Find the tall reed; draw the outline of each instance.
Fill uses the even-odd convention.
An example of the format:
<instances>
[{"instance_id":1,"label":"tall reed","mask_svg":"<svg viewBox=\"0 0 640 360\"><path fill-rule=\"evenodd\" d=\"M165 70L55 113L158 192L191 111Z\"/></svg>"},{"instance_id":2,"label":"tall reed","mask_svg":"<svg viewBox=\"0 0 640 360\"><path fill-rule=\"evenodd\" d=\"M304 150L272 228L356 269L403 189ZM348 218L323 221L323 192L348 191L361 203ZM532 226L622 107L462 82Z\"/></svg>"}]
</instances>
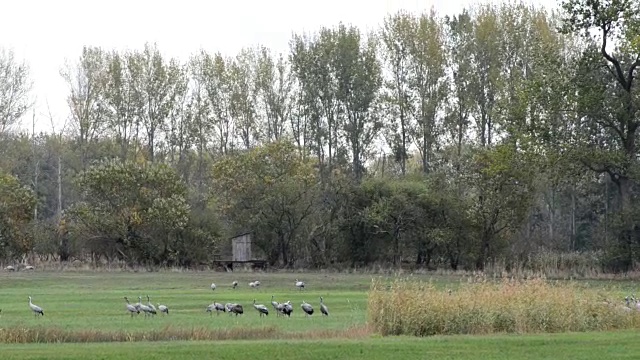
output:
<instances>
[{"instance_id":1,"label":"tall reed","mask_svg":"<svg viewBox=\"0 0 640 360\"><path fill-rule=\"evenodd\" d=\"M493 282L475 278L474 282L462 283L456 291L438 289L430 283L400 279L390 283L373 279L368 300L368 320L373 330L384 335L408 335L423 336L443 334L531 333L606 330L640 328L640 312L626 307L623 301L606 298L600 291L582 287L575 283L552 283L540 278L526 280L508 279Z\"/></svg>"}]
</instances>

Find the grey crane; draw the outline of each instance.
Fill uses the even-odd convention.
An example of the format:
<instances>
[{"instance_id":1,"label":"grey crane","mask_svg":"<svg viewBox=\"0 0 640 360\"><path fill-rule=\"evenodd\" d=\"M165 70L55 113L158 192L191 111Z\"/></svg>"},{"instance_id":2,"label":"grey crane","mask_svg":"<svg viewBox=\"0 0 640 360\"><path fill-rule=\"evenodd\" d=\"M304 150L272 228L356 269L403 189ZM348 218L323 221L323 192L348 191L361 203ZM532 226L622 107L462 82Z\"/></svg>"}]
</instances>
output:
<instances>
[{"instance_id":1,"label":"grey crane","mask_svg":"<svg viewBox=\"0 0 640 360\"><path fill-rule=\"evenodd\" d=\"M147 300L148 300L147 306L149 309L149 313L153 315L156 315L157 313L157 311L154 305L150 302L150 298L148 294L147 296Z\"/></svg>"},{"instance_id":2,"label":"grey crane","mask_svg":"<svg viewBox=\"0 0 640 360\"><path fill-rule=\"evenodd\" d=\"M279 304L278 302L274 300L274 295L272 295L271 299L271 303L275 310L276 308L276 311Z\"/></svg>"},{"instance_id":3,"label":"grey crane","mask_svg":"<svg viewBox=\"0 0 640 360\"><path fill-rule=\"evenodd\" d=\"M241 304L232 304L231 311L231 313L235 314L236 316L239 315L243 314L243 308Z\"/></svg>"},{"instance_id":4,"label":"grey crane","mask_svg":"<svg viewBox=\"0 0 640 360\"><path fill-rule=\"evenodd\" d=\"M158 303L157 307L160 312L168 315L169 314L169 310L167 306L166 305L162 305Z\"/></svg>"},{"instance_id":5,"label":"grey crane","mask_svg":"<svg viewBox=\"0 0 640 360\"><path fill-rule=\"evenodd\" d=\"M299 281L297 278L295 281L295 286L300 290L304 289L305 285L306 284L302 281Z\"/></svg>"},{"instance_id":6,"label":"grey crane","mask_svg":"<svg viewBox=\"0 0 640 360\"><path fill-rule=\"evenodd\" d=\"M261 317L264 315L268 316L269 312L267 307L264 305L260 304L256 304L256 299L254 299L253 302L253 307L259 312Z\"/></svg>"},{"instance_id":7,"label":"grey crane","mask_svg":"<svg viewBox=\"0 0 640 360\"><path fill-rule=\"evenodd\" d=\"M5 267L5 270L10 271L15 271L15 267L10 265L9 265Z\"/></svg>"},{"instance_id":8,"label":"grey crane","mask_svg":"<svg viewBox=\"0 0 640 360\"><path fill-rule=\"evenodd\" d=\"M309 304L307 303L303 300L301 307L305 313L307 317L310 315L312 315L314 311L313 307Z\"/></svg>"},{"instance_id":9,"label":"grey crane","mask_svg":"<svg viewBox=\"0 0 640 360\"><path fill-rule=\"evenodd\" d=\"M238 285L238 281L233 281L232 284L232 288L235 289L236 289L236 288Z\"/></svg>"},{"instance_id":10,"label":"grey crane","mask_svg":"<svg viewBox=\"0 0 640 360\"><path fill-rule=\"evenodd\" d=\"M323 297L320 297L320 309L322 314L326 316L329 316L328 308L327 307L323 302Z\"/></svg>"},{"instance_id":11,"label":"grey crane","mask_svg":"<svg viewBox=\"0 0 640 360\"><path fill-rule=\"evenodd\" d=\"M216 284L214 283L213 282L210 286L210 287L213 292L216 288Z\"/></svg>"},{"instance_id":12,"label":"grey crane","mask_svg":"<svg viewBox=\"0 0 640 360\"><path fill-rule=\"evenodd\" d=\"M277 311L283 315L284 316L285 315L290 317L293 310L293 308L291 304L291 301L287 301L286 303L282 303L278 304L278 306Z\"/></svg>"},{"instance_id":13,"label":"grey crane","mask_svg":"<svg viewBox=\"0 0 640 360\"><path fill-rule=\"evenodd\" d=\"M232 313L233 315L232 310L233 306L235 306L235 304L231 303L226 303L225 306L226 313L227 311L231 317Z\"/></svg>"},{"instance_id":14,"label":"grey crane","mask_svg":"<svg viewBox=\"0 0 640 360\"><path fill-rule=\"evenodd\" d=\"M130 303L129 299L125 296L124 298L126 302L126 308L127 310L131 315L132 318L134 315L135 314L139 314L140 312L139 308L131 304Z\"/></svg>"},{"instance_id":15,"label":"grey crane","mask_svg":"<svg viewBox=\"0 0 640 360\"><path fill-rule=\"evenodd\" d=\"M44 316L44 312L42 308L32 303L32 297L30 296L28 297L29 301L29 306L32 311L33 311L35 316L41 315Z\"/></svg>"},{"instance_id":16,"label":"grey crane","mask_svg":"<svg viewBox=\"0 0 640 360\"><path fill-rule=\"evenodd\" d=\"M221 304L214 301L214 302L207 307L206 310L208 312L212 315L212 312L215 310L218 316L220 311L225 312L226 310L225 306Z\"/></svg>"},{"instance_id":17,"label":"grey crane","mask_svg":"<svg viewBox=\"0 0 640 360\"><path fill-rule=\"evenodd\" d=\"M141 296L139 296L139 301L137 305L138 309L144 312L145 317L149 316L151 312L151 309L146 305L142 303L141 302Z\"/></svg>"}]
</instances>

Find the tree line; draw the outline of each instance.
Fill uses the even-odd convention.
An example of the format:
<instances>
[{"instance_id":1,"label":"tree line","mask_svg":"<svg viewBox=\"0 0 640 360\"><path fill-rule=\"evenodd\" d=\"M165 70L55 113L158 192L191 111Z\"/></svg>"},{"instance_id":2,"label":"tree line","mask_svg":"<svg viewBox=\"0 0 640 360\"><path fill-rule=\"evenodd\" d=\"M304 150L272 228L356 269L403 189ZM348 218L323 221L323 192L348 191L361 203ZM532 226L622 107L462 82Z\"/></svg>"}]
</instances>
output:
<instances>
[{"instance_id":1,"label":"tree line","mask_svg":"<svg viewBox=\"0 0 640 360\"><path fill-rule=\"evenodd\" d=\"M640 60L640 5L630 0L565 0L554 12L521 3L475 6L453 16L441 16L433 10L418 15L402 11L386 16L380 29L369 33L344 23L291 37L289 53L275 54L265 46L249 47L232 56L200 50L185 61L165 57L154 43L141 49L121 52L86 45L77 59L67 62L60 72L68 87L69 119L48 133L12 130L12 126L30 114L30 80L27 64L18 62L10 51L0 52L0 210L0 257L6 261L38 256L42 259L112 261L159 266L195 266L224 255L231 235L251 230L256 251L274 266L332 267L386 265L479 270L492 265L535 267L535 258L547 254L587 254L593 266L615 271L631 269L637 260L640 241L638 214L638 98L635 76Z\"/></svg>"}]
</instances>

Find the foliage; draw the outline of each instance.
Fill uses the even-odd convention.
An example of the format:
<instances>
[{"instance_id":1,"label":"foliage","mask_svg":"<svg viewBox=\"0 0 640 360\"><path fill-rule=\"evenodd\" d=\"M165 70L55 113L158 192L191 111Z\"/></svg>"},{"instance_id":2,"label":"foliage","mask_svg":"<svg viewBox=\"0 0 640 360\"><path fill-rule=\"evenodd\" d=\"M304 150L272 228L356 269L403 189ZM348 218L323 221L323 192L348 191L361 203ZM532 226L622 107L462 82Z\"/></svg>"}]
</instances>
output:
<instances>
[{"instance_id":1,"label":"foliage","mask_svg":"<svg viewBox=\"0 0 640 360\"><path fill-rule=\"evenodd\" d=\"M243 229L252 231L257 244L273 262L280 260L284 266L291 265L295 255L291 253L293 247L304 235L304 226L317 211L314 206L318 195L318 175L311 162L300 157L293 144L287 141L280 141L256 148L247 152L222 158L213 165L213 181L215 186L212 195L229 222L239 231Z\"/></svg>"},{"instance_id":2,"label":"foliage","mask_svg":"<svg viewBox=\"0 0 640 360\"><path fill-rule=\"evenodd\" d=\"M37 200L33 223L19 228L29 233L31 257L101 261L128 259L129 263L195 266L207 263L213 253L228 256L231 243L218 240L250 229L255 235L254 255L281 266L296 267L394 266L398 268L517 269L537 267L532 259L554 252L559 259L579 252L597 270L628 271L637 266L640 253L638 190L639 177L637 136L640 105L635 77L638 65L638 3L630 0L565 0L559 13L522 2L476 5L446 17L433 10L415 14L403 11L388 15L380 29L365 30L346 24L322 27L313 32L292 34L288 54L278 54L263 46L244 47L235 54L199 50L187 61L166 57L157 45L146 43L142 49L119 50L88 46L60 72L68 87L67 99L71 117L54 134L0 133L0 168L32 189ZM27 67L11 60L17 94L11 122L24 114L29 96ZM112 159L112 175L87 177L107 159ZM138 190L136 179L156 178L147 189ZM153 173L162 167L171 177Z\"/></svg>"},{"instance_id":3,"label":"foliage","mask_svg":"<svg viewBox=\"0 0 640 360\"><path fill-rule=\"evenodd\" d=\"M30 239L26 226L33 219L33 209L36 203L36 198L32 190L25 187L20 184L16 177L0 172L0 252L3 257L11 257L16 258L27 254L32 250L33 244Z\"/></svg>"},{"instance_id":4,"label":"foliage","mask_svg":"<svg viewBox=\"0 0 640 360\"><path fill-rule=\"evenodd\" d=\"M31 105L30 98L29 98L32 85L29 72L29 68L26 62L18 62L15 58L14 52L0 47L0 135L6 132L18 122Z\"/></svg>"},{"instance_id":5,"label":"foliage","mask_svg":"<svg viewBox=\"0 0 640 360\"><path fill-rule=\"evenodd\" d=\"M121 163L113 160L94 165L77 176L76 183L83 191L83 200L69 210L66 216L72 223L75 236L101 240L108 247L112 257L116 252L123 252L128 258L140 261L157 263L166 262L176 239L176 231L185 228L189 219L189 206L186 201L186 188L173 170L166 166L158 164Z\"/></svg>"}]
</instances>

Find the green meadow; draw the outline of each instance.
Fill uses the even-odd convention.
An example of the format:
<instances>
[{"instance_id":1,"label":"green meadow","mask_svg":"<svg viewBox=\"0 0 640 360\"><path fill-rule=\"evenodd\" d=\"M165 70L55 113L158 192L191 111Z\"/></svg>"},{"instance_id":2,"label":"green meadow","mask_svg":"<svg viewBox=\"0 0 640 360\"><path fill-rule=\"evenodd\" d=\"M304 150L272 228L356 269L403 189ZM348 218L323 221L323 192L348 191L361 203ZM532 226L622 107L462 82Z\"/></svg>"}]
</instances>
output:
<instances>
[{"instance_id":1,"label":"green meadow","mask_svg":"<svg viewBox=\"0 0 640 360\"><path fill-rule=\"evenodd\" d=\"M367 310L372 278L393 281L393 277L363 274L311 273L294 273L140 272L35 272L0 273L0 349L3 359L161 359L215 358L220 359L272 358L285 359L388 359L396 356L405 359L536 359L545 358L584 359L639 358L640 351L639 333L634 330L545 334L500 334L476 336L464 335L418 337L398 336L381 337L369 326ZM580 283L586 288L594 289L620 299L635 290L635 282L606 280ZM147 294L154 305L163 304L169 307L169 315L159 314L146 318L142 314L131 317L127 311L123 297L127 296L134 304L141 295L145 304ZM412 277L430 283L433 291L455 290L467 283L464 277L422 275ZM295 307L291 318L278 317L273 310L267 317L260 317L252 305L253 299L271 309L272 294L277 302L291 301ZM243 304L244 314L240 316L205 312L206 306L215 301L220 303L233 302ZM28 296L32 296L33 302L44 309L45 316L34 316L28 305ZM299 305L303 300L313 305L316 311L311 317L306 317ZM319 297L323 296L330 313L328 317L320 316ZM307 287L300 291L294 285L296 278L305 281ZM249 287L248 283L259 279L261 286L255 289ZM239 286L233 290L231 283L238 280ZM218 286L214 292L209 288L212 282Z\"/></svg>"}]
</instances>

